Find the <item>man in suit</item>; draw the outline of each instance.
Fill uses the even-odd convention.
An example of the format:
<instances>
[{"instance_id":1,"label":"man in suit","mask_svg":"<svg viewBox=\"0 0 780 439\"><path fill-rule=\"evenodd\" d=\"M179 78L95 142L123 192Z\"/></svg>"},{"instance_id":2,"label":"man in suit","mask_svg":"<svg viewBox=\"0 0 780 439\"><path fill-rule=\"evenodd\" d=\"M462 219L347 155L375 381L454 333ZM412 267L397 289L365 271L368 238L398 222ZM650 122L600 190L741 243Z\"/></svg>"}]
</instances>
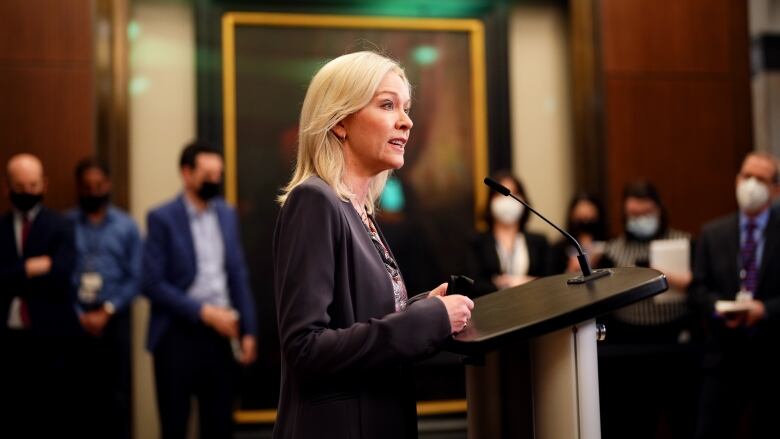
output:
<instances>
[{"instance_id":1,"label":"man in suit","mask_svg":"<svg viewBox=\"0 0 780 439\"><path fill-rule=\"evenodd\" d=\"M143 291L152 301L151 317L148 334L148 349L153 352L158 406L164 438L185 438L191 396L198 398L201 437L223 438L232 436L232 415L235 360L244 365L254 362L256 347L256 325L255 310L240 242L237 214L218 196L223 170L223 161L220 153L208 145L196 142L185 147L179 159L184 193L148 213L147 222L148 233L143 256Z\"/></svg>"},{"instance_id":2,"label":"man in suit","mask_svg":"<svg viewBox=\"0 0 780 439\"><path fill-rule=\"evenodd\" d=\"M735 437L780 438L780 424L775 419L780 410L780 363L778 354L780 343L780 245L780 216L770 207L772 199L780 193L777 162L770 154L752 153L746 157L736 178L736 190L739 212L716 220L703 227L697 246L691 294L698 303L708 324L708 340L705 353L699 423L696 437L705 438ZM738 310L726 312L714 306L718 300L738 302Z\"/></svg>"},{"instance_id":3,"label":"man in suit","mask_svg":"<svg viewBox=\"0 0 780 439\"><path fill-rule=\"evenodd\" d=\"M12 210L0 218L0 345L2 349L0 364L1 377L4 381L0 395L4 431L24 437L45 436L48 426L62 433L70 430L69 406L65 401L74 394L68 384L73 372L71 350L78 328L71 300L70 276L73 268L74 253L72 228L69 222L41 204L47 187L42 164L39 159L29 154L19 154L10 158L7 165L7 177L5 191L12 204ZM44 422L31 416L35 413L45 413L48 419Z\"/></svg>"}]
</instances>

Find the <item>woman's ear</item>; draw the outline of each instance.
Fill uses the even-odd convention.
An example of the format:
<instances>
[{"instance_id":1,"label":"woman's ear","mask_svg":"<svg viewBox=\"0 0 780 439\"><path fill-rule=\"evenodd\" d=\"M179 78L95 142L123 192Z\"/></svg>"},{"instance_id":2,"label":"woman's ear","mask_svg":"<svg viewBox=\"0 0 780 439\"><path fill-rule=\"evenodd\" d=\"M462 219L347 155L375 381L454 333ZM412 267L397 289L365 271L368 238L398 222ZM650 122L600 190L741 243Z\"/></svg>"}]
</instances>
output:
<instances>
[{"instance_id":1,"label":"woman's ear","mask_svg":"<svg viewBox=\"0 0 780 439\"><path fill-rule=\"evenodd\" d=\"M342 142L346 139L347 135L346 128L344 125L343 121L339 121L332 129L333 134L337 136Z\"/></svg>"}]
</instances>

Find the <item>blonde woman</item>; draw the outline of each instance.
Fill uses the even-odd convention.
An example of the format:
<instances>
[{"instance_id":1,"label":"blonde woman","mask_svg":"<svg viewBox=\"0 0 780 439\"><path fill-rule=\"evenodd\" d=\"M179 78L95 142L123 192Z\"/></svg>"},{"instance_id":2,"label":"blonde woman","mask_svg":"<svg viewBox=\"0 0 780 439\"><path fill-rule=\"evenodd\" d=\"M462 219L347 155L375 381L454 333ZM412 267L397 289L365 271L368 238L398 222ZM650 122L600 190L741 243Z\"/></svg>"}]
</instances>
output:
<instances>
[{"instance_id":1,"label":"blonde woman","mask_svg":"<svg viewBox=\"0 0 780 439\"><path fill-rule=\"evenodd\" d=\"M371 52L357 52L331 60L312 79L301 110L296 169L279 200L282 206L276 225L273 248L277 315L283 356L280 398L274 438L417 438L414 388L410 365L414 359L434 353L451 334L465 328L474 302L461 295L446 296L446 283L411 301L394 258L374 219L374 203L381 192L389 171L404 164L404 150L413 124L409 116L410 86L402 68L396 62Z\"/></svg>"}]
</instances>

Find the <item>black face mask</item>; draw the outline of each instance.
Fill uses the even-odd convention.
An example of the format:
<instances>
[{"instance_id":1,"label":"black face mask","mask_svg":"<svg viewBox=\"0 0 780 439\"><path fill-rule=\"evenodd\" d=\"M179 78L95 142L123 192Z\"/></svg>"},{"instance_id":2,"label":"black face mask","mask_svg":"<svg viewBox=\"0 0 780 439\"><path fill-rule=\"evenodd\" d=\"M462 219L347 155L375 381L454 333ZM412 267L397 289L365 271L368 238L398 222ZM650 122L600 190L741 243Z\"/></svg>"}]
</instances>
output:
<instances>
[{"instance_id":1,"label":"black face mask","mask_svg":"<svg viewBox=\"0 0 780 439\"><path fill-rule=\"evenodd\" d=\"M18 192L10 191L10 201L19 211L23 212L27 212L43 200L43 193L37 194L32 194L24 192Z\"/></svg>"},{"instance_id":2,"label":"black face mask","mask_svg":"<svg viewBox=\"0 0 780 439\"><path fill-rule=\"evenodd\" d=\"M598 222L594 221L576 221L571 224L572 230L570 231L573 236L589 235L594 238L599 232L599 226Z\"/></svg>"},{"instance_id":3,"label":"black face mask","mask_svg":"<svg viewBox=\"0 0 780 439\"><path fill-rule=\"evenodd\" d=\"M106 193L102 195L91 195L83 196L79 197L79 206L84 212L89 214L94 213L98 211L109 203L110 193Z\"/></svg>"},{"instance_id":4,"label":"black face mask","mask_svg":"<svg viewBox=\"0 0 780 439\"><path fill-rule=\"evenodd\" d=\"M221 187L220 183L206 181L202 183L197 192L198 197L202 200L207 202L214 198L220 193Z\"/></svg>"}]
</instances>

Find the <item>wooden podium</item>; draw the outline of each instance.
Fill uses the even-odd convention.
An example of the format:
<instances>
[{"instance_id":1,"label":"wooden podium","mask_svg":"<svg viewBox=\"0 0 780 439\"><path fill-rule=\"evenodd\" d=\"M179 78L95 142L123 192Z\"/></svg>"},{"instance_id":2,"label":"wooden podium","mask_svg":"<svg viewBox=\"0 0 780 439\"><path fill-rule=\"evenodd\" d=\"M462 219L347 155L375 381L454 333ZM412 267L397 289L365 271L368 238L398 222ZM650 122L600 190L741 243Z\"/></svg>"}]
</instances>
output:
<instances>
[{"instance_id":1,"label":"wooden podium","mask_svg":"<svg viewBox=\"0 0 780 439\"><path fill-rule=\"evenodd\" d=\"M597 338L599 333L594 318L662 292L669 287L663 274L651 268L610 268L610 275L579 284L566 283L572 275L561 275L542 278L520 286L502 290L476 299L471 321L464 331L454 337L446 350L479 358L494 352L505 352L527 344L530 363L532 412L532 436L537 439L597 439L601 437L598 384ZM468 390L469 418L478 411L483 416L491 416L488 410L472 410L472 405L477 403ZM480 424L479 420L469 419L469 438L488 437L470 429ZM470 383L471 375L467 373L467 389L474 389L474 383Z\"/></svg>"}]
</instances>

